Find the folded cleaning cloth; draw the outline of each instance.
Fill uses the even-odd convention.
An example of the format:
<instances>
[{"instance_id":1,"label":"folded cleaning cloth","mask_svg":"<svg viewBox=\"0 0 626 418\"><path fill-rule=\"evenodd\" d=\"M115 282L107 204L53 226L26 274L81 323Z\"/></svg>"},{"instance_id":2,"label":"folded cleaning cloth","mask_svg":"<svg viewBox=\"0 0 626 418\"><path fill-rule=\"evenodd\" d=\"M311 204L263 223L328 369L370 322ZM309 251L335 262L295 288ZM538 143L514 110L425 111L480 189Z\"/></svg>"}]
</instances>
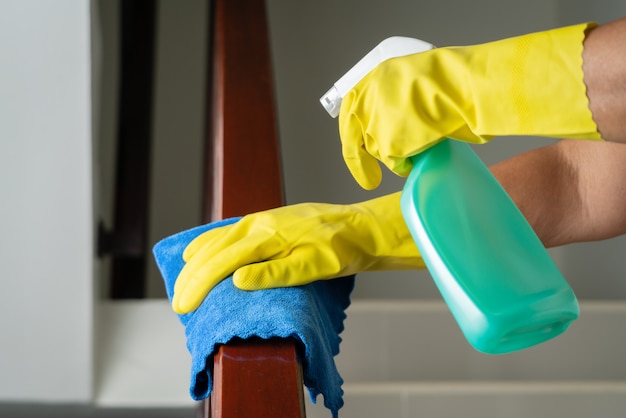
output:
<instances>
[{"instance_id":1,"label":"folded cleaning cloth","mask_svg":"<svg viewBox=\"0 0 626 418\"><path fill-rule=\"evenodd\" d=\"M220 345L224 344L235 338L259 337L265 340L274 337L286 338L293 337L301 342L304 354L303 366L303 378L313 403L319 394L323 395L325 405L335 418L343 404L342 380L333 358L339 353L340 335L344 328L345 310L350 305L350 294L354 285L354 276L339 279L318 281L304 286L250 292L237 289L233 284L232 277L227 278L212 290L198 309L194 312L178 316L184 325L187 338L187 347L192 357L190 394L193 399L202 400L210 395L212 388L212 371L213 357ZM189 242L205 231L235 222L239 219L228 219L187 230L166 238L156 244L153 249L156 262L164 279L168 297L171 303L175 281L184 264L182 253Z\"/></svg>"}]
</instances>

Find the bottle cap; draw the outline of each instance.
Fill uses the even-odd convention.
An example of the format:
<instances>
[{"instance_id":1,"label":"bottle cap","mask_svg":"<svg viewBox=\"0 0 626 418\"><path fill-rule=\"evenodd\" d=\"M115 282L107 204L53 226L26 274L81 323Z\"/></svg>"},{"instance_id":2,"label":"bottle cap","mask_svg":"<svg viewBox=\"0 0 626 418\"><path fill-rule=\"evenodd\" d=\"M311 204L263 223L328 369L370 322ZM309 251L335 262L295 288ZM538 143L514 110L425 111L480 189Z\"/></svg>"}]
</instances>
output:
<instances>
[{"instance_id":1,"label":"bottle cap","mask_svg":"<svg viewBox=\"0 0 626 418\"><path fill-rule=\"evenodd\" d=\"M342 98L336 86L333 85L320 99L321 104L324 107L331 117L335 118L338 116L342 100Z\"/></svg>"}]
</instances>

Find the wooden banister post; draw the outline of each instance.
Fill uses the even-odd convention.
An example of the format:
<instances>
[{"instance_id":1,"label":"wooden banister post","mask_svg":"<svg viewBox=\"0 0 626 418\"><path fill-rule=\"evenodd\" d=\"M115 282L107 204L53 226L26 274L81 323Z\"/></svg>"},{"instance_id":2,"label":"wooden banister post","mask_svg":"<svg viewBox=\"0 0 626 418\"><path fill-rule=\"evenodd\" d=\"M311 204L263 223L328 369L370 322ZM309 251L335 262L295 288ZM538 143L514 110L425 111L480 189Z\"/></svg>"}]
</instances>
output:
<instances>
[{"instance_id":1,"label":"wooden banister post","mask_svg":"<svg viewBox=\"0 0 626 418\"><path fill-rule=\"evenodd\" d=\"M208 85L210 103L205 161L205 189L204 214L205 220L210 221L241 215L280 206L284 204L278 134L276 119L271 58L264 0L214 0L212 10L212 34L209 66L211 73Z\"/></svg>"},{"instance_id":2,"label":"wooden banister post","mask_svg":"<svg viewBox=\"0 0 626 418\"><path fill-rule=\"evenodd\" d=\"M203 214L205 223L281 206L284 202L270 49L265 4L263 0L213 0L211 13L210 74L208 82L209 113L205 157L205 194ZM301 367L295 343L290 339L267 340L246 340L221 346L214 360L214 384L211 398L203 403L199 413L204 417L222 418L269 417L301 418L305 416Z\"/></svg>"},{"instance_id":3,"label":"wooden banister post","mask_svg":"<svg viewBox=\"0 0 626 418\"><path fill-rule=\"evenodd\" d=\"M283 417L288 418L305 416L301 368L293 342L285 339L273 340L247 340L229 344L221 349L214 363L214 390L211 400L211 417L231 418L248 417Z\"/></svg>"}]
</instances>

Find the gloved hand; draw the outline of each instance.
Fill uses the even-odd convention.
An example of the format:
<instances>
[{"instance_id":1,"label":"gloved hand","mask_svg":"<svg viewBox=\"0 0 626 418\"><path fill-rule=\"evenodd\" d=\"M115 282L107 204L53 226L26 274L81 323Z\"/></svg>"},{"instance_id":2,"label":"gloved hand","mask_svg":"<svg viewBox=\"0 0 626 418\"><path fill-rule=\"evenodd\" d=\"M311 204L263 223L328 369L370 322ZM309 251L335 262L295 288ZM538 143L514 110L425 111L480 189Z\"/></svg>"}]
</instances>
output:
<instances>
[{"instance_id":1,"label":"gloved hand","mask_svg":"<svg viewBox=\"0 0 626 418\"><path fill-rule=\"evenodd\" d=\"M317 280L341 277L364 271L408 269L421 269L425 266L401 214L400 192L357 204L343 205L308 203L282 207L245 216L236 223L205 232L192 241L185 250L183 256L186 263L175 283L172 305L176 313L183 314L195 310L212 288L232 273L235 286L247 290L252 290L303 285Z\"/></svg>"},{"instance_id":2,"label":"gloved hand","mask_svg":"<svg viewBox=\"0 0 626 418\"><path fill-rule=\"evenodd\" d=\"M344 160L355 179L365 189L377 188L382 174L377 159L398 175L407 176L412 166L408 157L415 155L448 137L473 143L483 143L498 135L530 135L562 138L601 139L589 109L582 69L582 52L585 33L594 24L583 24L474 46L441 48L384 61L364 77L343 99L339 117L339 126Z\"/></svg>"}]
</instances>

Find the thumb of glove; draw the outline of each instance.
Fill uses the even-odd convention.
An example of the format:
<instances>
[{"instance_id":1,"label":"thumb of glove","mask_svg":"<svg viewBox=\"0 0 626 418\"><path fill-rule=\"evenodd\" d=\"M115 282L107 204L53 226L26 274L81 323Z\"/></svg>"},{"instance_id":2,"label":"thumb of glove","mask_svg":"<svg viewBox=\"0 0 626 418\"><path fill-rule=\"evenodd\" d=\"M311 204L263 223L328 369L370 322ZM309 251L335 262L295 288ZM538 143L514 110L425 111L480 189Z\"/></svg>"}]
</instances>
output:
<instances>
[{"instance_id":1,"label":"thumb of glove","mask_svg":"<svg viewBox=\"0 0 626 418\"><path fill-rule=\"evenodd\" d=\"M342 111L351 107L345 104L350 102L353 96L349 95L344 100L339 116L340 137L342 138L342 154L345 162L349 170L354 178L361 187L367 190L372 190L379 186L382 179L382 172L379 164L375 157L366 149L363 127L361 121L353 114Z\"/></svg>"},{"instance_id":2,"label":"thumb of glove","mask_svg":"<svg viewBox=\"0 0 626 418\"><path fill-rule=\"evenodd\" d=\"M359 185L366 190L372 190L378 187L382 180L382 173L379 162L373 157L365 152L358 158L344 158L346 164L350 172Z\"/></svg>"}]
</instances>

